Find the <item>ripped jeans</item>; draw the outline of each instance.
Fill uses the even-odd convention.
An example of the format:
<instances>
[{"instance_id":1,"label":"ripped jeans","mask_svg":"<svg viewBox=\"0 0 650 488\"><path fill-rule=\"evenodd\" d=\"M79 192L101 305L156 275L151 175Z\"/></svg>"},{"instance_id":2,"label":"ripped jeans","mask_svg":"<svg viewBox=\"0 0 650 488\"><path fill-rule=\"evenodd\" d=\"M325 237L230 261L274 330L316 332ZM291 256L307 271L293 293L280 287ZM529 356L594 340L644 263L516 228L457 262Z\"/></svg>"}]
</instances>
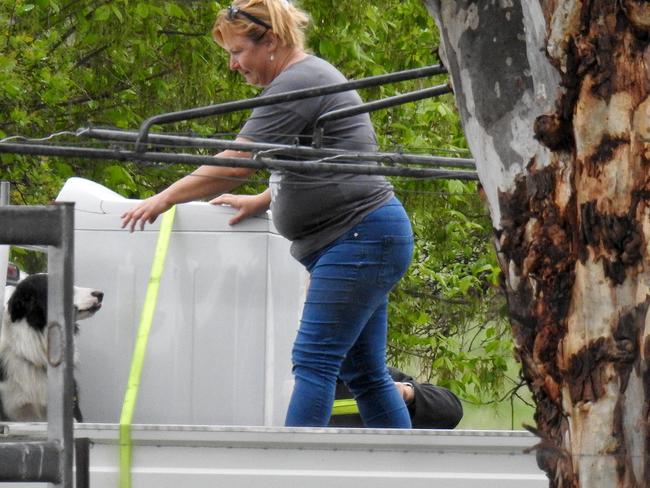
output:
<instances>
[{"instance_id":1,"label":"ripped jeans","mask_svg":"<svg viewBox=\"0 0 650 488\"><path fill-rule=\"evenodd\" d=\"M397 198L393 198L383 206L370 213L357 225L333 242L301 261L310 273L310 282L300 325L293 348L292 358L295 383L286 418L285 426L327 426L334 401L336 380L339 375L354 394L362 418L366 427L387 428L411 428L408 410L387 370L386 359L388 295L391 289L405 273L412 259L413 249L413 234L407 214Z\"/></svg>"}]
</instances>

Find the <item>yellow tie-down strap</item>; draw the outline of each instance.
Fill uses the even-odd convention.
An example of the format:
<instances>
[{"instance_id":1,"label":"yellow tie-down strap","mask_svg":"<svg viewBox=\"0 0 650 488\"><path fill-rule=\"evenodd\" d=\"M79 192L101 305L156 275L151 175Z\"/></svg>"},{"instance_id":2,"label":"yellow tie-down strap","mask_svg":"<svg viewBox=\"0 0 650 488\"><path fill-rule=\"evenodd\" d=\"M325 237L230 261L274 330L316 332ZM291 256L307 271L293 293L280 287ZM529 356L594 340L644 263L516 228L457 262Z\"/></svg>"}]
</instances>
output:
<instances>
[{"instance_id":1,"label":"yellow tie-down strap","mask_svg":"<svg viewBox=\"0 0 650 488\"><path fill-rule=\"evenodd\" d=\"M359 413L358 405L354 399L343 399L339 400L335 400L333 406L331 415L334 416L338 415L357 414Z\"/></svg>"},{"instance_id":2,"label":"yellow tie-down strap","mask_svg":"<svg viewBox=\"0 0 650 488\"><path fill-rule=\"evenodd\" d=\"M131 426L141 378L145 354L154 314L156 307L159 288L172 229L176 207L174 206L163 214L149 280L132 358L128 383L124 398L120 421L119 437L120 465L120 471L119 484L120 488L131 488L132 443L131 434Z\"/></svg>"}]
</instances>

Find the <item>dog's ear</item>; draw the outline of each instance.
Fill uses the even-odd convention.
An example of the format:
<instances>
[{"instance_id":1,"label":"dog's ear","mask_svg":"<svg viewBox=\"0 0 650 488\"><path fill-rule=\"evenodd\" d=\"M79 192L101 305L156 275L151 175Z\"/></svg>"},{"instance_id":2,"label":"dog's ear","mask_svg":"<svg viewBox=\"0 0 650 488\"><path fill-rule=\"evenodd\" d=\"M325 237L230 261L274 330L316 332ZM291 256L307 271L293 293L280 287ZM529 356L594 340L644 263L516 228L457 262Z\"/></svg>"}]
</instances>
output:
<instances>
[{"instance_id":1,"label":"dog's ear","mask_svg":"<svg viewBox=\"0 0 650 488\"><path fill-rule=\"evenodd\" d=\"M20 294L14 293L10 298L7 304L7 309L9 313L11 318L13 322L23 319L27 314L29 307L29 303L26 303L25 296L20 296Z\"/></svg>"},{"instance_id":2,"label":"dog's ear","mask_svg":"<svg viewBox=\"0 0 650 488\"><path fill-rule=\"evenodd\" d=\"M11 320L15 322L24 319L28 320L32 326L40 330L44 329L46 322L46 311L39 299L29 294L14 293L8 302L7 307Z\"/></svg>"},{"instance_id":3,"label":"dog's ear","mask_svg":"<svg viewBox=\"0 0 650 488\"><path fill-rule=\"evenodd\" d=\"M47 275L43 273L31 275L18 283L7 304L10 316L13 321L25 319L30 323L30 325L38 330L44 329L47 317L47 310L48 282Z\"/></svg>"}]
</instances>

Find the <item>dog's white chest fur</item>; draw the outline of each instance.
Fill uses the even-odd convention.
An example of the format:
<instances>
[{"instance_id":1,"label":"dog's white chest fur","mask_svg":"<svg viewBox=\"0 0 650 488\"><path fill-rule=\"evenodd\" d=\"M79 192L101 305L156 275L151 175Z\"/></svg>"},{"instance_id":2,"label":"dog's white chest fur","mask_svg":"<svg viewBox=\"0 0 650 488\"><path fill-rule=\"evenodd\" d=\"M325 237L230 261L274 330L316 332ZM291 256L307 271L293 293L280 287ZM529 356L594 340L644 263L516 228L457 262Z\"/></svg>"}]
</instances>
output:
<instances>
[{"instance_id":1,"label":"dog's white chest fur","mask_svg":"<svg viewBox=\"0 0 650 488\"><path fill-rule=\"evenodd\" d=\"M23 319L15 323L11 323L8 313L4 313L2 327L0 334L0 357L5 374L5 381L0 382L0 395L5 413L9 418L19 421L46 420L47 390L47 352L45 335L35 330Z\"/></svg>"}]
</instances>

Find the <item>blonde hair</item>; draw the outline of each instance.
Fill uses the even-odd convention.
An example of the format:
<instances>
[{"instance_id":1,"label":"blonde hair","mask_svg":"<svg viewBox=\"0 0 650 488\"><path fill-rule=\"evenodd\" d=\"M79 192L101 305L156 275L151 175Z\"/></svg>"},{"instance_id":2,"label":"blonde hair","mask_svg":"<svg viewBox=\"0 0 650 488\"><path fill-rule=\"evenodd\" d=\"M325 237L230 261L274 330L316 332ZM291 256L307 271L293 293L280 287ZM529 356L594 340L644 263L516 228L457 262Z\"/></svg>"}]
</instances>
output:
<instances>
[{"instance_id":1,"label":"blonde hair","mask_svg":"<svg viewBox=\"0 0 650 488\"><path fill-rule=\"evenodd\" d=\"M305 37L304 31L310 21L307 13L295 7L288 0L233 0L232 6L244 11L249 14L270 25L274 34L279 38L281 44L291 47L296 47L304 51ZM243 34L255 41L260 40L264 35L266 28L251 21L243 15L237 15L230 21L228 9L223 9L219 12L213 28L212 34L214 41L223 47L224 43L224 35Z\"/></svg>"}]
</instances>

